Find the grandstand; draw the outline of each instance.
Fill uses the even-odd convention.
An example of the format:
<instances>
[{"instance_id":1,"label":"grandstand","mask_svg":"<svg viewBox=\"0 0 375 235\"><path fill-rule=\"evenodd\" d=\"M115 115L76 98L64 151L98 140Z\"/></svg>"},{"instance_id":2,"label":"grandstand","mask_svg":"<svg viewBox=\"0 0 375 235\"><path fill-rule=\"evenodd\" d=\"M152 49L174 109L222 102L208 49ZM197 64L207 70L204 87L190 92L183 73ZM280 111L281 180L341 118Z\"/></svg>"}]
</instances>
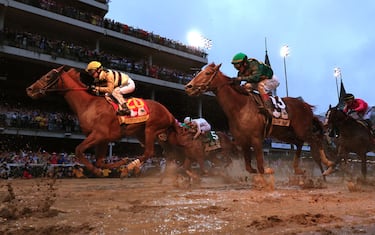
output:
<instances>
[{"instance_id":1,"label":"grandstand","mask_svg":"<svg viewBox=\"0 0 375 235\"><path fill-rule=\"evenodd\" d=\"M136 89L134 96L153 99L163 104L180 120L187 116L197 117L202 115L210 122L215 130L226 130L227 126L225 117L213 96L209 94L195 98L187 96L184 91L184 86L192 77L196 68L200 68L208 63L206 52L150 32L105 17L108 11L108 1L102 0L0 0L0 92L1 106L0 131L2 144L9 138L16 142L29 136L36 145L32 150L43 149L50 151L60 151L73 152L75 146L83 137L80 133L79 128L66 103L59 97L51 97L41 100L33 101L25 94L25 88L51 69L63 65L67 65L78 68L85 68L87 63L92 60L100 60L105 67L120 70L130 75L136 81ZM137 155L139 146L131 139L122 139L123 145L118 144L114 145L114 151L122 151L124 145L133 149ZM34 116L40 116L48 121L43 125L35 122Z\"/></svg>"}]
</instances>

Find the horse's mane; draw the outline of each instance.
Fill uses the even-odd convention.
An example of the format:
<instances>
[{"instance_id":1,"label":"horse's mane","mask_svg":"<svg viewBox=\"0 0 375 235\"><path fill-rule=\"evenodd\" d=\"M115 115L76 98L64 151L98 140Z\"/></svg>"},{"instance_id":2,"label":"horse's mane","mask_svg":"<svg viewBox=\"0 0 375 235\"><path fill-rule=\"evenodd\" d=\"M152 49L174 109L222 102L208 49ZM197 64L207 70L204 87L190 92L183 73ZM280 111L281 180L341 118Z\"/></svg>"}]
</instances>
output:
<instances>
[{"instance_id":1,"label":"horse's mane","mask_svg":"<svg viewBox=\"0 0 375 235\"><path fill-rule=\"evenodd\" d=\"M340 118L336 114L334 120L333 118L331 119L332 123L337 122L351 122L355 123L358 121L346 113L341 109L336 106L329 109L331 113L330 115L332 115L332 112L335 112L342 116L342 118Z\"/></svg>"},{"instance_id":2,"label":"horse's mane","mask_svg":"<svg viewBox=\"0 0 375 235\"><path fill-rule=\"evenodd\" d=\"M240 86L240 83L235 81L225 74L219 69L218 71L222 76L228 80L228 83L230 87L238 93L245 96L249 96L250 95L248 91L242 86ZM214 69L216 66L216 64L212 62L212 63L207 66L210 67Z\"/></svg>"},{"instance_id":3,"label":"horse's mane","mask_svg":"<svg viewBox=\"0 0 375 235\"><path fill-rule=\"evenodd\" d=\"M71 76L73 80L77 82L77 84L81 86L82 87L86 87L92 84L93 79L86 71L68 66L67 67L66 65L62 67L63 71L67 73ZM78 74L78 76L73 76L74 74Z\"/></svg>"}]
</instances>

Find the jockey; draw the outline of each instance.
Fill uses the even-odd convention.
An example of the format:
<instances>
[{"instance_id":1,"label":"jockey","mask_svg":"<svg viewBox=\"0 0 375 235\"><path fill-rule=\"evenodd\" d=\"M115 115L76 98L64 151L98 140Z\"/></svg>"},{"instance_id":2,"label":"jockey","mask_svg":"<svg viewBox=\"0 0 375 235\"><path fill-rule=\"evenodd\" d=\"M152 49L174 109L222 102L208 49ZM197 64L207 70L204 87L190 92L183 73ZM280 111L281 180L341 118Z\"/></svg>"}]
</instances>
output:
<instances>
[{"instance_id":1,"label":"jockey","mask_svg":"<svg viewBox=\"0 0 375 235\"><path fill-rule=\"evenodd\" d=\"M130 115L130 111L127 105L123 95L131 93L135 90L135 84L133 80L126 74L122 72L108 69L104 69L101 63L97 61L92 61L87 65L86 70L94 79L93 83L92 90L96 95L111 94L115 98L116 98L119 103L120 108L117 112L118 115Z\"/></svg>"},{"instance_id":2,"label":"jockey","mask_svg":"<svg viewBox=\"0 0 375 235\"><path fill-rule=\"evenodd\" d=\"M203 118L192 119L191 117L185 117L184 122L185 125L183 126L187 126L191 128L196 131L195 136L194 134L194 139L197 139L201 133L202 135L206 133L207 133L210 139L210 141L212 141L211 130L211 125Z\"/></svg>"},{"instance_id":3,"label":"jockey","mask_svg":"<svg viewBox=\"0 0 375 235\"><path fill-rule=\"evenodd\" d=\"M238 72L237 77L233 79L237 81L246 81L245 88L250 89L251 87L258 90L262 98L265 108L272 116L273 108L272 102L267 91L265 85L268 79L272 79L273 75L272 69L267 65L257 60L252 58L248 59L247 55L243 53L238 53L233 57L232 62L233 65Z\"/></svg>"},{"instance_id":4,"label":"jockey","mask_svg":"<svg viewBox=\"0 0 375 235\"><path fill-rule=\"evenodd\" d=\"M343 99L345 103L345 106L343 110L346 114L357 120L364 120L367 124L372 133L373 132L372 128L372 124L370 118L371 113L371 109L368 105L367 102L362 99L358 98L355 98L353 94L349 93L345 95Z\"/></svg>"},{"instance_id":5,"label":"jockey","mask_svg":"<svg viewBox=\"0 0 375 235\"><path fill-rule=\"evenodd\" d=\"M368 103L363 100L359 98L355 98L353 94L347 93L344 97L345 106L343 110L343 111L349 115L354 112L358 114L359 118L365 119L364 118L366 117L364 117L367 112L368 108Z\"/></svg>"}]
</instances>

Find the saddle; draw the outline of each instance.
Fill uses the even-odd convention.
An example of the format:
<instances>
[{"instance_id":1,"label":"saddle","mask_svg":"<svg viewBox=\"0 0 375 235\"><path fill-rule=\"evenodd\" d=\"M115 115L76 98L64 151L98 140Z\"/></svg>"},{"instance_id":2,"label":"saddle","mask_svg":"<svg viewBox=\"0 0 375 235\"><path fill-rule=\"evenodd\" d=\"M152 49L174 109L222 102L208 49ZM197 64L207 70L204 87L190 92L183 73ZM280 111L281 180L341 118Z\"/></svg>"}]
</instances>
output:
<instances>
[{"instance_id":1,"label":"saddle","mask_svg":"<svg viewBox=\"0 0 375 235\"><path fill-rule=\"evenodd\" d=\"M126 100L126 104L130 111L130 115L124 116L117 116L119 121L120 126L121 125L126 124L131 124L144 122L148 120L149 116L149 109L144 99L132 97ZM119 109L119 104L116 102L109 96L105 96L106 100L111 104L116 114Z\"/></svg>"},{"instance_id":2,"label":"saddle","mask_svg":"<svg viewBox=\"0 0 375 235\"><path fill-rule=\"evenodd\" d=\"M372 124L371 120L365 119L358 119L360 120L355 120L363 126L367 128L372 136L374 139L375 137L375 132L372 126Z\"/></svg>"},{"instance_id":3,"label":"saddle","mask_svg":"<svg viewBox=\"0 0 375 235\"><path fill-rule=\"evenodd\" d=\"M287 107L281 97L269 95L270 99L271 99L273 108L272 117L272 125L285 126L289 126L290 122L289 115L287 111ZM257 104L259 108L263 112L269 113L268 112L264 106L264 102L258 90L254 89L252 89L247 92L247 95L252 96Z\"/></svg>"}]
</instances>

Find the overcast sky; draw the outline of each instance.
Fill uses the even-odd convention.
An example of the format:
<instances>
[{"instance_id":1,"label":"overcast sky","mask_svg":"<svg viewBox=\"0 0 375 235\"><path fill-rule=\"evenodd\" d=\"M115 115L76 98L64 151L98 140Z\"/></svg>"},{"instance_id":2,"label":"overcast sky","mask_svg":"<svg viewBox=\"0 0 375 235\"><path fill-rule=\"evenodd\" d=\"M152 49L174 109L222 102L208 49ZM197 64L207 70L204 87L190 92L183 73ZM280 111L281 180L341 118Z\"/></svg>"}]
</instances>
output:
<instances>
[{"instance_id":1,"label":"overcast sky","mask_svg":"<svg viewBox=\"0 0 375 235\"><path fill-rule=\"evenodd\" d=\"M275 0L191 0L187 1L169 0L154 1L150 0L111 0L109 4L109 12L106 17L188 45L187 34L194 29L213 42L212 48L207 50L209 63L213 62L217 64L222 63L222 71L227 75L233 77L237 73L230 63L233 56L239 52L245 53L249 56L264 61L265 51L265 38L267 38L267 44L270 61L275 74L281 80L277 95L286 97L286 88L283 59L280 55L281 46L288 45L291 54L286 58L286 65L289 96L296 97L301 96L309 103L316 106L315 114L325 113L330 104L336 105L338 100L336 80L332 73L335 67L340 67L345 90L366 101L371 105L375 105L375 82L373 76L375 72L375 0Z\"/></svg>"}]
</instances>

